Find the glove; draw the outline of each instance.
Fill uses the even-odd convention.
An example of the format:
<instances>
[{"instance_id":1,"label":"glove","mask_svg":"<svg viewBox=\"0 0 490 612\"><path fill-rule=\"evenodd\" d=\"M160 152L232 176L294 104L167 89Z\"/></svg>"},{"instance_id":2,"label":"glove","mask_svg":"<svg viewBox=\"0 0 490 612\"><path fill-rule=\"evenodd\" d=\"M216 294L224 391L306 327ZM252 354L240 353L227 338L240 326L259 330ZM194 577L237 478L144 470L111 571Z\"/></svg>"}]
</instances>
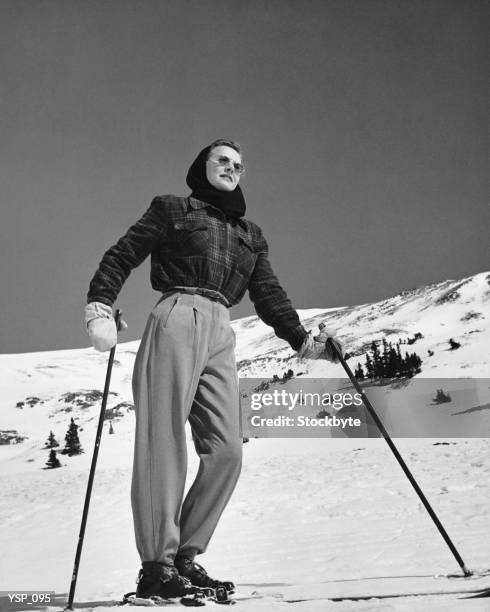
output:
<instances>
[{"instance_id":1,"label":"glove","mask_svg":"<svg viewBox=\"0 0 490 612\"><path fill-rule=\"evenodd\" d=\"M88 334L90 338L93 347L97 350L102 352L110 350L117 342L117 333L116 324L113 316L111 307L99 302L91 302L85 306L85 322ZM120 320L120 329L127 329L127 324L122 320Z\"/></svg>"},{"instance_id":2,"label":"glove","mask_svg":"<svg viewBox=\"0 0 490 612\"><path fill-rule=\"evenodd\" d=\"M299 359L325 359L331 362L336 363L340 362L338 358L330 347L327 341L330 338L339 352L343 355L343 347L340 341L335 336L335 332L327 328L323 322L319 324L320 334L313 337L310 332L309 332L302 345L297 352Z\"/></svg>"}]
</instances>

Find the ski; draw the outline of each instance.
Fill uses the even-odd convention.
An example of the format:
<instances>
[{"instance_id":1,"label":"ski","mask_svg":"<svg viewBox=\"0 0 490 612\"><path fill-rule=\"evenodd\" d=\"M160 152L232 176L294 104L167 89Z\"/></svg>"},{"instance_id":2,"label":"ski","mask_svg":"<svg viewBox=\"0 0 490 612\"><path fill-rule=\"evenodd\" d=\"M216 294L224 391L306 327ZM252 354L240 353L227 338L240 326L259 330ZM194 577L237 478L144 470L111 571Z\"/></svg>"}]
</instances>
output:
<instances>
[{"instance_id":1,"label":"ski","mask_svg":"<svg viewBox=\"0 0 490 612\"><path fill-rule=\"evenodd\" d=\"M364 578L355 578L328 580L315 583L299 584L253 584L243 585L234 596L238 602L256 599L263 599L277 602L294 604L309 601L330 601L334 602L351 601L367 601L371 599L385 600L413 597L432 597L481 598L490 597L490 572L486 570L472 572L470 577L456 574L417 576L383 576Z\"/></svg>"},{"instance_id":2,"label":"ski","mask_svg":"<svg viewBox=\"0 0 490 612\"><path fill-rule=\"evenodd\" d=\"M372 599L381 600L415 597L429 597L444 596L448 597L458 595L468 595L460 599L483 598L490 597L490 589L465 589L467 590L449 591L431 591L382 594L377 594L334 596L330 597L326 596L300 597L292 599L284 598L278 593L274 594L268 594L254 593L249 595L237 596L235 600L237 602L254 600L258 599L263 600L268 598L276 602L292 604L319 601L343 602L348 601L358 602L363 601L368 601Z\"/></svg>"},{"instance_id":3,"label":"ski","mask_svg":"<svg viewBox=\"0 0 490 612\"><path fill-rule=\"evenodd\" d=\"M461 599L466 599L485 598L490 598L490 589L485 589L475 594L467 596Z\"/></svg>"},{"instance_id":4,"label":"ski","mask_svg":"<svg viewBox=\"0 0 490 612\"><path fill-rule=\"evenodd\" d=\"M474 571L470 577L459 574L404 576L385 576L329 580L306 584L283 584L279 585L265 584L245 585L230 597L231 592L223 586L213 589L201 589L197 592L180 598L164 599L155 596L149 599L136 598L136 593L127 593L120 605L127 604L141 606L156 606L181 605L188 607L200 607L210 602L226 605L257 599L293 604L311 601L330 601L334 602L400 599L411 597L429 597L486 598L490 597L490 570ZM256 587L250 593L250 587Z\"/></svg>"},{"instance_id":5,"label":"ski","mask_svg":"<svg viewBox=\"0 0 490 612\"><path fill-rule=\"evenodd\" d=\"M471 597L486 597L489 595L482 595L482 593L488 593L488 590L468 589L467 590L451 591L444 591L420 592L416 593L412 592L393 594L380 594L353 596L333 597L328 599L333 602L350 601L366 601L372 599L383 599L415 597L445 596L460 595L465 595L472 594ZM296 603L304 600L298 599L300 600L288 600L288 603Z\"/></svg>"}]
</instances>

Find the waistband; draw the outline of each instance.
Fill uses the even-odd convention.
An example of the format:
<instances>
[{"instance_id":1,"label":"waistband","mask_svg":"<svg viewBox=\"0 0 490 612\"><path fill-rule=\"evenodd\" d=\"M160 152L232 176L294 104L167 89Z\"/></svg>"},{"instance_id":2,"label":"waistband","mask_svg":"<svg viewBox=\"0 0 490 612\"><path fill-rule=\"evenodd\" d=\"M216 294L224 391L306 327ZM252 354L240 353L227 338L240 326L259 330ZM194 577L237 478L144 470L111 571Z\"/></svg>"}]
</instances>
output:
<instances>
[{"instance_id":1,"label":"waistband","mask_svg":"<svg viewBox=\"0 0 490 612\"><path fill-rule=\"evenodd\" d=\"M165 291L162 295L166 296L171 294L177 292L188 294L197 294L219 303L227 308L230 308L230 304L228 300L219 292L214 290L204 288L196 287L178 286L174 286Z\"/></svg>"}]
</instances>

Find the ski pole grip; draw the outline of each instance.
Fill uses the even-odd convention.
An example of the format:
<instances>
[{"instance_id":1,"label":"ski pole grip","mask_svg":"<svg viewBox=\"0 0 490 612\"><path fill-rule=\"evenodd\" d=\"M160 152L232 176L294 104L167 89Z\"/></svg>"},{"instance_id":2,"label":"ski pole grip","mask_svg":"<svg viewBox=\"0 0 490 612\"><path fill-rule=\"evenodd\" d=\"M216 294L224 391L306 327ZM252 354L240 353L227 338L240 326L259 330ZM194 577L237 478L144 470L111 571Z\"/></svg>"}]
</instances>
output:
<instances>
[{"instance_id":1,"label":"ski pole grip","mask_svg":"<svg viewBox=\"0 0 490 612\"><path fill-rule=\"evenodd\" d=\"M120 309L116 309L115 316L115 318L114 316L117 331L120 331L121 329L121 324L122 312Z\"/></svg>"}]
</instances>

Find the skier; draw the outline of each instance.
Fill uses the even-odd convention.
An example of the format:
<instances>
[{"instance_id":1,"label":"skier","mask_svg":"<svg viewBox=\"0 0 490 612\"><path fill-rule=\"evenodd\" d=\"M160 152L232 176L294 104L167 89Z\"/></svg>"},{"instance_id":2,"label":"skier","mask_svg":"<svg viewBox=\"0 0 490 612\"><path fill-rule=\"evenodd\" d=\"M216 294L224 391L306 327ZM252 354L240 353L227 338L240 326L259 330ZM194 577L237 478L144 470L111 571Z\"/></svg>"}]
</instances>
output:
<instances>
[{"instance_id":1,"label":"skier","mask_svg":"<svg viewBox=\"0 0 490 612\"><path fill-rule=\"evenodd\" d=\"M135 361L132 383L136 418L136 429L131 497L137 548L142 561L137 590L137 597L178 597L195 592L196 588L224 586L231 591L234 584L212 579L194 558L204 552L235 486L241 469L242 441L240 434L238 380L234 353L235 337L229 322L229 308L239 302L247 289L259 317L302 358L336 360L324 344L330 336L341 351L341 344L326 328L315 338L303 328L296 312L273 272L268 259L268 246L260 228L244 218L246 207L239 181L244 172L241 147L236 142L220 139L205 147L190 166L186 181L192 192L187 198L170 195L155 197L147 211L103 257L89 287L85 320L92 345L99 350L108 350L116 343L117 333L111 307L130 273L151 253L151 284L162 295L150 314ZM185 425L189 420L200 465L195 481L183 501L187 462Z\"/></svg>"}]
</instances>

